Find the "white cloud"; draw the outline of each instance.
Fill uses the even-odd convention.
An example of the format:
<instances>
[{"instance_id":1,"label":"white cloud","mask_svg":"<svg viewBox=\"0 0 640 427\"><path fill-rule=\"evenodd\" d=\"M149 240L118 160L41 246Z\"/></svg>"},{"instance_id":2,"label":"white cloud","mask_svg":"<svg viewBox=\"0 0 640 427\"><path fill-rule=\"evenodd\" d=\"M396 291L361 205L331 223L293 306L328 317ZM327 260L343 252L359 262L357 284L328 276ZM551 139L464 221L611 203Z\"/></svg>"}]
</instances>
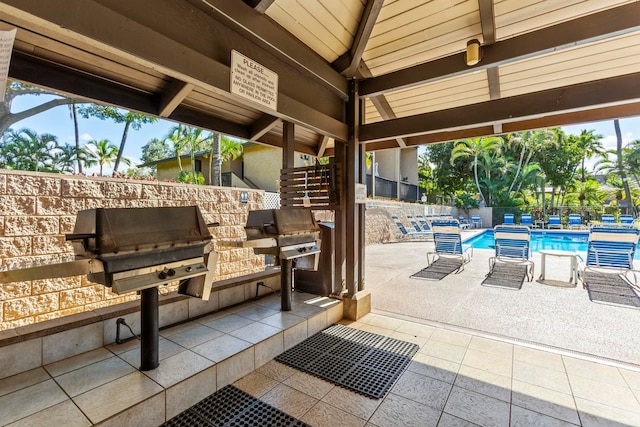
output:
<instances>
[{"instance_id":1,"label":"white cloud","mask_svg":"<svg viewBox=\"0 0 640 427\"><path fill-rule=\"evenodd\" d=\"M90 134L86 133L82 134L81 134L79 138L81 142L87 142L94 139Z\"/></svg>"}]
</instances>

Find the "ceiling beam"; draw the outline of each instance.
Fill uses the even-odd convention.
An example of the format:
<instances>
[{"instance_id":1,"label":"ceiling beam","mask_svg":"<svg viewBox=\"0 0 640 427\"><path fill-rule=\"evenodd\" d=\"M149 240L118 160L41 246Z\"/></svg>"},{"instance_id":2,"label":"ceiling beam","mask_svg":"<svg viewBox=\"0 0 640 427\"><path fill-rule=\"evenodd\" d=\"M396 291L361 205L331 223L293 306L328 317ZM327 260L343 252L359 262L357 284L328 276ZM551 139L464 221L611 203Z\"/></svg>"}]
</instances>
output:
<instances>
[{"instance_id":1,"label":"ceiling beam","mask_svg":"<svg viewBox=\"0 0 640 427\"><path fill-rule=\"evenodd\" d=\"M609 9L501 41L483 47L484 54L481 62L471 67L467 66L464 60L464 53L457 54L365 80L360 83L360 97L367 97L436 81L522 60L530 57L560 50L640 30L640 2L635 2Z\"/></svg>"},{"instance_id":2,"label":"ceiling beam","mask_svg":"<svg viewBox=\"0 0 640 427\"><path fill-rule=\"evenodd\" d=\"M155 0L151 9L146 2L123 2L119 0L50 0L46 2L35 0L0 0L3 20L26 29L33 28L46 37L72 45L107 52L124 63L138 64L178 80L190 83L249 108L259 109L264 107L230 93L230 49L236 48L277 73L280 81L288 83L279 86L277 111L270 114L342 140L347 140L347 127L343 120L344 110L344 99L304 71L292 67L290 59L276 56L219 21L212 16L186 3L167 0ZM318 59L317 55L299 46L300 58L310 55ZM346 85L344 78L324 62L326 68ZM243 2L227 2L242 5L245 12L249 10ZM169 16L173 25L165 25Z\"/></svg>"},{"instance_id":3,"label":"ceiling beam","mask_svg":"<svg viewBox=\"0 0 640 427\"><path fill-rule=\"evenodd\" d=\"M381 116L385 120L391 120L397 118L390 105L384 96L382 95L369 98ZM406 147L406 142L404 138L400 137L396 138L397 146L402 147Z\"/></svg>"},{"instance_id":4,"label":"ceiling beam","mask_svg":"<svg viewBox=\"0 0 640 427\"><path fill-rule=\"evenodd\" d=\"M499 122L505 123L522 119L592 108L602 106L632 102L640 98L640 73L628 75L557 88L494 100L377 123L360 125L360 142L368 142L412 136L436 131L453 130L465 127L471 127Z\"/></svg>"},{"instance_id":5,"label":"ceiling beam","mask_svg":"<svg viewBox=\"0 0 640 427\"><path fill-rule=\"evenodd\" d=\"M158 96L150 93L134 89L128 86L118 84L109 80L75 70L19 52L13 51L9 71L9 78L40 86L72 95L80 95L90 102L106 103L126 109L154 116L158 115ZM167 119L245 139L248 139L249 131L247 127L185 107L178 106L167 118Z\"/></svg>"},{"instance_id":6,"label":"ceiling beam","mask_svg":"<svg viewBox=\"0 0 640 427\"><path fill-rule=\"evenodd\" d=\"M262 136L269 132L270 130L281 122L281 119L267 114L265 114L250 125L250 131L249 140L254 140L258 139Z\"/></svg>"},{"instance_id":7,"label":"ceiling beam","mask_svg":"<svg viewBox=\"0 0 640 427\"><path fill-rule=\"evenodd\" d=\"M479 10L480 14L481 26L483 38L483 45L489 45L495 43L496 39L495 17L494 13L493 0L478 0Z\"/></svg>"},{"instance_id":8,"label":"ceiling beam","mask_svg":"<svg viewBox=\"0 0 640 427\"><path fill-rule=\"evenodd\" d=\"M499 71L498 67L493 67L486 70L489 93L491 101L492 100L501 98L501 91L499 75Z\"/></svg>"},{"instance_id":9,"label":"ceiling beam","mask_svg":"<svg viewBox=\"0 0 640 427\"><path fill-rule=\"evenodd\" d=\"M362 60L362 56L372 32L375 24L384 2L384 0L368 0L361 15L358 27L351 46L349 50L342 55L332 63L333 68L348 78L354 77Z\"/></svg>"},{"instance_id":10,"label":"ceiling beam","mask_svg":"<svg viewBox=\"0 0 640 427\"><path fill-rule=\"evenodd\" d=\"M168 86L160 98L158 116L165 118L169 116L181 103L192 90L195 86L191 83L187 83L179 80L173 80Z\"/></svg>"},{"instance_id":11,"label":"ceiling beam","mask_svg":"<svg viewBox=\"0 0 640 427\"><path fill-rule=\"evenodd\" d=\"M501 131L497 132L494 126L488 125L451 131L437 132L407 138L408 146L414 146L487 136L537 129L608 120L613 120L617 118L635 117L640 115L640 102L632 103L566 113L546 116L538 118L515 121L501 125ZM394 140L388 140L365 144L367 151L374 151L384 149L393 148Z\"/></svg>"},{"instance_id":12,"label":"ceiling beam","mask_svg":"<svg viewBox=\"0 0 640 427\"><path fill-rule=\"evenodd\" d=\"M318 151L316 156L319 157L323 157L327 148L328 143L330 139L330 138L326 136L322 136L322 139L319 145Z\"/></svg>"},{"instance_id":13,"label":"ceiling beam","mask_svg":"<svg viewBox=\"0 0 640 427\"><path fill-rule=\"evenodd\" d=\"M268 8L273 4L275 0L244 0L246 4L253 8L255 11L261 14L265 14Z\"/></svg>"}]
</instances>

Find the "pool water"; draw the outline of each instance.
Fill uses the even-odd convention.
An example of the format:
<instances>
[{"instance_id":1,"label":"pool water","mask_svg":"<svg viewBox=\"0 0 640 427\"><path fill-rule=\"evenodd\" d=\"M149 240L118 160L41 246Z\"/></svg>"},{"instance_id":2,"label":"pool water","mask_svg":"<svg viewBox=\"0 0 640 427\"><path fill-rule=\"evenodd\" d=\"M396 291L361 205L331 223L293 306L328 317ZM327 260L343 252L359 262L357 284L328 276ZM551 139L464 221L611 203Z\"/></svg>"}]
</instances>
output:
<instances>
[{"instance_id":1,"label":"pool water","mask_svg":"<svg viewBox=\"0 0 640 427\"><path fill-rule=\"evenodd\" d=\"M588 233L570 232L572 233L553 231L531 231L531 249L535 252L544 249L560 250L582 252L586 253L588 245ZM495 249L493 230L488 230L463 242L472 245L473 248L484 249ZM636 251L635 258L638 259L639 251Z\"/></svg>"}]
</instances>

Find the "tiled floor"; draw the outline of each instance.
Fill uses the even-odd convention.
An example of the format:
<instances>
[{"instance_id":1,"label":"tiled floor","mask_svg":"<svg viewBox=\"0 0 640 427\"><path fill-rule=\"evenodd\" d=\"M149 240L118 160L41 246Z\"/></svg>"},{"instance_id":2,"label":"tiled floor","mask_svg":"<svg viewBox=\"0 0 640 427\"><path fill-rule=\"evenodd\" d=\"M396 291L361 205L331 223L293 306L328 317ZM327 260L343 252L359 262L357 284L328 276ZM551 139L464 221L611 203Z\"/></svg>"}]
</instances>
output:
<instances>
[{"instance_id":1,"label":"tiled floor","mask_svg":"<svg viewBox=\"0 0 640 427\"><path fill-rule=\"evenodd\" d=\"M384 399L370 399L274 361L272 357L326 326L332 309L296 302L292 313L279 312L279 298L271 297L161 331L160 368L147 372L138 372L139 352L137 341L102 348L0 380L0 426L86 426L92 424L150 426L158 425L226 384L231 383L281 410L314 426L567 426L640 426L640 370L604 364L571 355L525 346L424 321L415 322L377 313L369 314L357 322L340 321L352 327L413 342L421 347L412 362ZM319 313L325 313L324 325Z\"/></svg>"},{"instance_id":2,"label":"tiled floor","mask_svg":"<svg viewBox=\"0 0 640 427\"><path fill-rule=\"evenodd\" d=\"M640 426L640 371L608 365L580 358L444 328L434 324L417 323L377 314L369 314L358 322L341 321L352 327L417 343L420 347L411 364L384 399L371 399L306 374L272 360L235 383L237 387L314 426L510 426Z\"/></svg>"},{"instance_id":3,"label":"tiled floor","mask_svg":"<svg viewBox=\"0 0 640 427\"><path fill-rule=\"evenodd\" d=\"M280 353L336 321L342 317L342 303L308 294L295 293L291 312L280 312L280 298L276 295L238 306L189 322L160 331L159 349L160 367L143 373L137 370L140 363L140 341L132 340L120 345L115 344L84 353L0 380L0 426L86 426L94 424L118 426L157 426L226 385L235 381L271 360Z\"/></svg>"}]
</instances>

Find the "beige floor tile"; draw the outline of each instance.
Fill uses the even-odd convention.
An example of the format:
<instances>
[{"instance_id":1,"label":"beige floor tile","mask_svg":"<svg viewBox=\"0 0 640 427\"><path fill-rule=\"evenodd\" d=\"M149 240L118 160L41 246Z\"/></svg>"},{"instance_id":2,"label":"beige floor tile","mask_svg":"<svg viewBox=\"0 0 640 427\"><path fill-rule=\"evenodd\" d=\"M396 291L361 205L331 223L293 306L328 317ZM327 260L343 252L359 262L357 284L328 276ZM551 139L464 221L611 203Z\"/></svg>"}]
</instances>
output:
<instances>
[{"instance_id":1,"label":"beige floor tile","mask_svg":"<svg viewBox=\"0 0 640 427\"><path fill-rule=\"evenodd\" d=\"M271 390L263 395L261 400L271 405L296 418L300 418L318 402L318 400L308 395L283 384L280 384Z\"/></svg>"},{"instance_id":2,"label":"beige floor tile","mask_svg":"<svg viewBox=\"0 0 640 427\"><path fill-rule=\"evenodd\" d=\"M416 336L428 339L431 337L436 329L435 327L412 322L408 322L404 321L396 330L398 332Z\"/></svg>"},{"instance_id":3,"label":"beige floor tile","mask_svg":"<svg viewBox=\"0 0 640 427\"><path fill-rule=\"evenodd\" d=\"M305 422L315 427L334 427L338 426L343 427L363 427L366 421L323 402L319 402L314 406L301 418L301 421Z\"/></svg>"},{"instance_id":4,"label":"beige floor tile","mask_svg":"<svg viewBox=\"0 0 640 427\"><path fill-rule=\"evenodd\" d=\"M575 397L589 400L606 405L640 413L640 405L634 395L630 388L613 385L609 383L605 383L569 374L569 380Z\"/></svg>"},{"instance_id":5,"label":"beige floor tile","mask_svg":"<svg viewBox=\"0 0 640 427\"><path fill-rule=\"evenodd\" d=\"M568 379L567 374L560 371L546 368L516 360L513 364L513 378L520 381L525 382L546 388L554 390L567 394L571 394L571 390Z\"/></svg>"},{"instance_id":6,"label":"beige floor tile","mask_svg":"<svg viewBox=\"0 0 640 427\"><path fill-rule=\"evenodd\" d=\"M181 346L189 349L218 337L224 334L220 331L194 322L190 322L161 331L160 335L166 339L171 341Z\"/></svg>"},{"instance_id":7,"label":"beige floor tile","mask_svg":"<svg viewBox=\"0 0 640 427\"><path fill-rule=\"evenodd\" d=\"M222 332L227 333L248 325L254 322L254 320L231 313L227 313L226 315L222 316L206 321L201 321L204 325Z\"/></svg>"},{"instance_id":8,"label":"beige floor tile","mask_svg":"<svg viewBox=\"0 0 640 427\"><path fill-rule=\"evenodd\" d=\"M38 338L0 347L0 359L2 362L2 368L0 371L0 378L8 377L20 373L40 367L43 361L42 356L43 352L42 347L42 338Z\"/></svg>"},{"instance_id":9,"label":"beige floor tile","mask_svg":"<svg viewBox=\"0 0 640 427\"><path fill-rule=\"evenodd\" d=\"M447 360L427 355L423 353L416 353L407 369L410 371L442 381L453 384L460 366L460 364Z\"/></svg>"},{"instance_id":10,"label":"beige floor tile","mask_svg":"<svg viewBox=\"0 0 640 427\"><path fill-rule=\"evenodd\" d=\"M579 424L579 419L572 396L552 390L516 380L513 380L512 404L536 412L540 413L575 424Z\"/></svg>"},{"instance_id":11,"label":"beige floor tile","mask_svg":"<svg viewBox=\"0 0 640 427\"><path fill-rule=\"evenodd\" d=\"M164 402L163 388L140 372L134 372L116 380L91 390L73 398L74 402L93 423L97 423L103 421L112 416L128 409L137 404L149 399L155 395L162 393Z\"/></svg>"},{"instance_id":12,"label":"beige floor tile","mask_svg":"<svg viewBox=\"0 0 640 427\"><path fill-rule=\"evenodd\" d=\"M467 348L437 341L429 340L420 350L420 352L428 355L459 363L461 363L464 358Z\"/></svg>"},{"instance_id":13,"label":"beige floor tile","mask_svg":"<svg viewBox=\"0 0 640 427\"><path fill-rule=\"evenodd\" d=\"M254 304L251 304L250 306L244 309L240 310L234 312L236 315L250 319L254 321L259 321L266 318L278 313L278 310L272 309L267 307Z\"/></svg>"},{"instance_id":14,"label":"beige floor tile","mask_svg":"<svg viewBox=\"0 0 640 427\"><path fill-rule=\"evenodd\" d=\"M307 316L307 321L308 337L324 329L329 326L328 321L328 317L326 311L321 311L315 314ZM316 307L310 306L309 308L318 308Z\"/></svg>"},{"instance_id":15,"label":"beige floor tile","mask_svg":"<svg viewBox=\"0 0 640 427\"><path fill-rule=\"evenodd\" d=\"M284 330L284 350L287 350L305 340L308 336L307 320L304 320L303 322Z\"/></svg>"},{"instance_id":16,"label":"beige floor tile","mask_svg":"<svg viewBox=\"0 0 640 427\"><path fill-rule=\"evenodd\" d=\"M42 382L51 379L51 376L41 367L11 376L0 380L0 396L2 396L13 392Z\"/></svg>"},{"instance_id":17,"label":"beige floor tile","mask_svg":"<svg viewBox=\"0 0 640 427\"><path fill-rule=\"evenodd\" d=\"M147 376L165 388L171 387L177 383L187 379L200 372L214 365L214 362L188 350L182 352L163 360L160 364L158 368L148 371L142 372Z\"/></svg>"},{"instance_id":18,"label":"beige floor tile","mask_svg":"<svg viewBox=\"0 0 640 427\"><path fill-rule=\"evenodd\" d=\"M369 421L372 425L380 427L395 426L403 426L427 427L436 426L440 415L440 411L428 406L406 398L393 394L389 394L379 406Z\"/></svg>"},{"instance_id":19,"label":"beige floor tile","mask_svg":"<svg viewBox=\"0 0 640 427\"><path fill-rule=\"evenodd\" d=\"M514 345L514 359L535 365L564 372L565 370L563 359L561 355L546 351L522 346Z\"/></svg>"},{"instance_id":20,"label":"beige floor tile","mask_svg":"<svg viewBox=\"0 0 640 427\"><path fill-rule=\"evenodd\" d=\"M468 366L462 365L455 380L454 385L459 387L495 398L507 402L511 402L511 378L495 374L494 373Z\"/></svg>"},{"instance_id":21,"label":"beige floor tile","mask_svg":"<svg viewBox=\"0 0 640 427\"><path fill-rule=\"evenodd\" d=\"M306 322L305 318L290 313L284 312L278 312L278 313L260 320L260 322L282 330L292 327L301 323Z\"/></svg>"},{"instance_id":22,"label":"beige floor tile","mask_svg":"<svg viewBox=\"0 0 640 427\"><path fill-rule=\"evenodd\" d=\"M279 362L273 360L258 368L256 371L262 374L279 382L282 382L291 376L299 371L293 368Z\"/></svg>"},{"instance_id":23,"label":"beige floor tile","mask_svg":"<svg viewBox=\"0 0 640 427\"><path fill-rule=\"evenodd\" d=\"M401 396L432 407L441 411L444 406L452 386L452 384L441 381L428 377L409 371L405 371L392 388L391 393Z\"/></svg>"},{"instance_id":24,"label":"beige floor tile","mask_svg":"<svg viewBox=\"0 0 640 427\"><path fill-rule=\"evenodd\" d=\"M163 392L141 402L136 404L100 423L100 427L120 427L124 426L147 427L155 427L162 424L166 418L165 403L165 397Z\"/></svg>"},{"instance_id":25,"label":"beige floor tile","mask_svg":"<svg viewBox=\"0 0 640 427\"><path fill-rule=\"evenodd\" d=\"M431 336L430 339L431 340L459 346L467 348L472 338L472 335L450 330L445 329L437 328Z\"/></svg>"},{"instance_id":26,"label":"beige floor tile","mask_svg":"<svg viewBox=\"0 0 640 427\"><path fill-rule=\"evenodd\" d=\"M396 330L396 331L391 334L390 337L400 340L417 344L420 348L424 347L428 340L427 338L415 336L410 334L403 333Z\"/></svg>"},{"instance_id":27,"label":"beige floor tile","mask_svg":"<svg viewBox=\"0 0 640 427\"><path fill-rule=\"evenodd\" d=\"M82 413L70 399L48 408L8 425L10 427L24 427L49 426L80 427L88 427L92 425L90 422Z\"/></svg>"},{"instance_id":28,"label":"beige floor tile","mask_svg":"<svg viewBox=\"0 0 640 427\"><path fill-rule=\"evenodd\" d=\"M446 413L442 413L442 414L438 423L438 427L474 427L478 426L478 425Z\"/></svg>"},{"instance_id":29,"label":"beige floor tile","mask_svg":"<svg viewBox=\"0 0 640 427\"><path fill-rule=\"evenodd\" d=\"M381 399L373 399L341 387L333 387L322 399L322 401L365 420L371 417L382 401Z\"/></svg>"},{"instance_id":30,"label":"beige floor tile","mask_svg":"<svg viewBox=\"0 0 640 427\"><path fill-rule=\"evenodd\" d=\"M236 387L255 397L259 398L267 392L279 384L279 382L271 378L256 371L254 371L234 383Z\"/></svg>"},{"instance_id":31,"label":"beige floor tile","mask_svg":"<svg viewBox=\"0 0 640 427\"><path fill-rule=\"evenodd\" d=\"M469 348L472 349L478 350L506 358L513 358L513 344L507 343L500 341L477 336L473 336L469 344Z\"/></svg>"},{"instance_id":32,"label":"beige floor tile","mask_svg":"<svg viewBox=\"0 0 640 427\"><path fill-rule=\"evenodd\" d=\"M363 322L369 325L391 330L396 330L405 323L403 320L397 319L390 317L371 313L366 316L366 320Z\"/></svg>"},{"instance_id":33,"label":"beige floor tile","mask_svg":"<svg viewBox=\"0 0 640 427\"><path fill-rule=\"evenodd\" d=\"M102 323L98 322L46 336L42 337L42 364L45 365L93 350L103 347L103 340L104 332Z\"/></svg>"},{"instance_id":34,"label":"beige floor tile","mask_svg":"<svg viewBox=\"0 0 640 427\"><path fill-rule=\"evenodd\" d=\"M323 398L329 391L336 386L331 383L304 372L298 372L286 379L283 383L297 390L307 394L319 400Z\"/></svg>"},{"instance_id":35,"label":"beige floor tile","mask_svg":"<svg viewBox=\"0 0 640 427\"><path fill-rule=\"evenodd\" d=\"M92 364L56 377L56 381L69 396L73 397L117 379L135 371L135 369L129 364L116 356L112 357Z\"/></svg>"},{"instance_id":36,"label":"beige floor tile","mask_svg":"<svg viewBox=\"0 0 640 427\"><path fill-rule=\"evenodd\" d=\"M161 361L167 358L182 352L186 350L186 348L164 338L160 337L158 349L159 353L159 360ZM118 354L119 357L127 362L135 368L139 368L141 361L140 342L136 340L136 346L129 350Z\"/></svg>"},{"instance_id":37,"label":"beige floor tile","mask_svg":"<svg viewBox=\"0 0 640 427\"><path fill-rule=\"evenodd\" d=\"M468 349L462 362L462 364L503 376L510 377L512 376L512 366L513 364L512 359L503 357L477 350L472 349Z\"/></svg>"},{"instance_id":38,"label":"beige floor tile","mask_svg":"<svg viewBox=\"0 0 640 427\"><path fill-rule=\"evenodd\" d=\"M255 354L254 347L250 347L222 361L217 364L217 385L219 389L238 380L248 374L255 370Z\"/></svg>"},{"instance_id":39,"label":"beige floor tile","mask_svg":"<svg viewBox=\"0 0 640 427\"><path fill-rule=\"evenodd\" d=\"M640 390L640 372L627 369L619 368L619 371L625 380L628 386L634 390Z\"/></svg>"},{"instance_id":40,"label":"beige floor tile","mask_svg":"<svg viewBox=\"0 0 640 427\"><path fill-rule=\"evenodd\" d=\"M600 382L626 387L627 385L619 370L615 367L571 357L563 356L564 361L567 373L572 376L578 376Z\"/></svg>"},{"instance_id":41,"label":"beige floor tile","mask_svg":"<svg viewBox=\"0 0 640 427\"><path fill-rule=\"evenodd\" d=\"M109 358L113 356L113 353L104 348L100 348L95 350L80 354L45 366L45 369L49 372L51 376L55 377L66 373Z\"/></svg>"},{"instance_id":42,"label":"beige floor tile","mask_svg":"<svg viewBox=\"0 0 640 427\"><path fill-rule=\"evenodd\" d=\"M214 365L165 390L166 408L166 418L170 419L213 393L217 390L217 366Z\"/></svg>"},{"instance_id":43,"label":"beige floor tile","mask_svg":"<svg viewBox=\"0 0 640 427\"><path fill-rule=\"evenodd\" d=\"M255 322L229 333L232 336L255 344L273 336L282 333L281 329L266 324Z\"/></svg>"},{"instance_id":44,"label":"beige floor tile","mask_svg":"<svg viewBox=\"0 0 640 427\"><path fill-rule=\"evenodd\" d=\"M390 329L383 328L381 327L368 324L363 324L362 326L357 329L368 332L388 337L392 335L394 332L394 330Z\"/></svg>"},{"instance_id":45,"label":"beige floor tile","mask_svg":"<svg viewBox=\"0 0 640 427\"><path fill-rule=\"evenodd\" d=\"M192 351L193 351L217 363L251 346L251 343L229 335L224 335L193 348Z\"/></svg>"},{"instance_id":46,"label":"beige floor tile","mask_svg":"<svg viewBox=\"0 0 640 427\"><path fill-rule=\"evenodd\" d=\"M280 354L284 352L284 332L282 331L258 343L254 346L255 354L255 366L257 367L261 366L270 361Z\"/></svg>"},{"instance_id":47,"label":"beige floor tile","mask_svg":"<svg viewBox=\"0 0 640 427\"><path fill-rule=\"evenodd\" d=\"M572 427L580 424L573 424L536 412L525 409L518 406L512 405L511 410L511 427L528 427L532 426L543 427Z\"/></svg>"},{"instance_id":48,"label":"beige floor tile","mask_svg":"<svg viewBox=\"0 0 640 427\"><path fill-rule=\"evenodd\" d=\"M510 411L510 405L503 401L481 394L454 386L447 401L444 411L459 418L487 427L503 427L509 425Z\"/></svg>"},{"instance_id":49,"label":"beige floor tile","mask_svg":"<svg viewBox=\"0 0 640 427\"><path fill-rule=\"evenodd\" d=\"M580 398L576 398L575 400L583 427L619 427L640 426L640 414L636 412L627 411L623 409L617 408Z\"/></svg>"},{"instance_id":50,"label":"beige floor tile","mask_svg":"<svg viewBox=\"0 0 640 427\"><path fill-rule=\"evenodd\" d=\"M0 425L4 425L21 419L68 400L67 396L59 386L52 380L47 380L0 397Z\"/></svg>"}]
</instances>

